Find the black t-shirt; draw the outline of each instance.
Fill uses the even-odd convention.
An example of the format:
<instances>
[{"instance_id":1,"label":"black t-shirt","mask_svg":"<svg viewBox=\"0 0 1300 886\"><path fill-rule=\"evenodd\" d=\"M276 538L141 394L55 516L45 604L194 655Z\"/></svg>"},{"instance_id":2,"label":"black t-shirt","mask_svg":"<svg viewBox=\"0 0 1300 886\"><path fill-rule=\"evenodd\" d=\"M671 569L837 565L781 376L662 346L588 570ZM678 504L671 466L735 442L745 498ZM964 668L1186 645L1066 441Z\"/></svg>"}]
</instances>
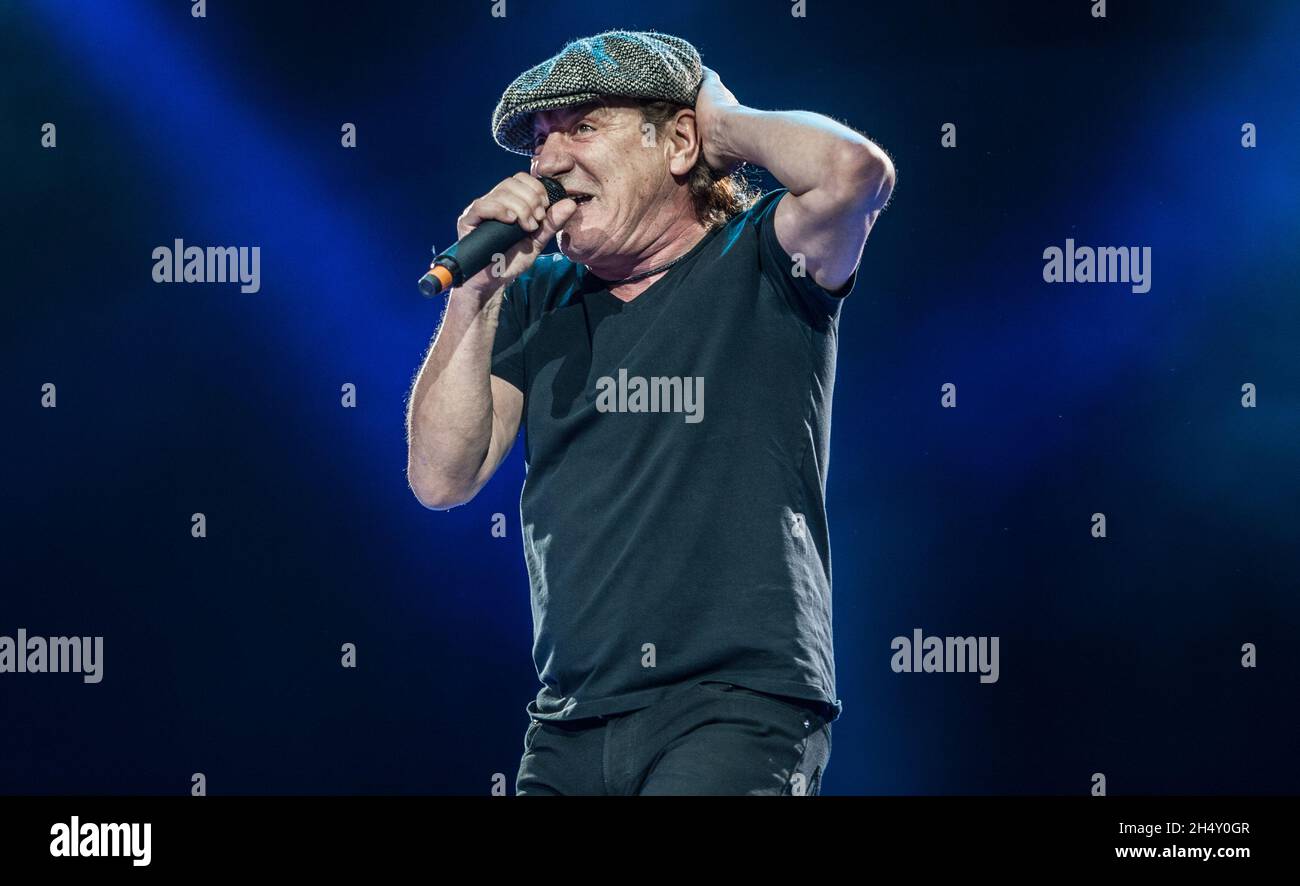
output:
<instances>
[{"instance_id":1,"label":"black t-shirt","mask_svg":"<svg viewBox=\"0 0 1300 886\"><path fill-rule=\"evenodd\" d=\"M557 253L544 255L505 289L491 370L525 394L522 419L527 469L520 506L534 622L534 661L543 687L527 711L537 719L566 719L620 713L646 706L669 689L704 680L723 680L764 692L824 702L838 718L832 643L830 550L824 501L840 302L855 286L858 271L834 295L821 287L783 250L772 225L783 187L764 195L749 210L710 230L686 257L630 302L620 302L594 273Z\"/></svg>"}]
</instances>

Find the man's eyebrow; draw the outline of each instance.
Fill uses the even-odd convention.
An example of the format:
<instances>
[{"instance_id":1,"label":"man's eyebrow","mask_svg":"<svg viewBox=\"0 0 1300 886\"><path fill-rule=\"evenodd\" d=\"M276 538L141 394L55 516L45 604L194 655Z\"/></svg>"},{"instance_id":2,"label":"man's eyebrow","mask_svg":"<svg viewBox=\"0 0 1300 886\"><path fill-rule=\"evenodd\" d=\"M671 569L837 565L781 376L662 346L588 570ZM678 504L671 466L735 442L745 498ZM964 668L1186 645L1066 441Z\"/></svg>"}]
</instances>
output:
<instances>
[{"instance_id":1,"label":"man's eyebrow","mask_svg":"<svg viewBox=\"0 0 1300 886\"><path fill-rule=\"evenodd\" d=\"M560 113L561 120L560 126L589 115L602 116L607 114L609 109L603 105L597 105L585 108L570 108L562 109ZM532 132L534 138L541 134L544 124L540 113L535 115Z\"/></svg>"}]
</instances>

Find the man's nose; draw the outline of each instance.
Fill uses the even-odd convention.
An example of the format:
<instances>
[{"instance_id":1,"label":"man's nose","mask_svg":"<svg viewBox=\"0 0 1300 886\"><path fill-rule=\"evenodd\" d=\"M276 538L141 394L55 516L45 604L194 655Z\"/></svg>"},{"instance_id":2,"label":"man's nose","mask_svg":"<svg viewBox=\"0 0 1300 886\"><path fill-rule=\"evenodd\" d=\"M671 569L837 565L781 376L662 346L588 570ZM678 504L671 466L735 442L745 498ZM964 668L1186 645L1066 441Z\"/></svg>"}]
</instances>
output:
<instances>
[{"instance_id":1,"label":"man's nose","mask_svg":"<svg viewBox=\"0 0 1300 886\"><path fill-rule=\"evenodd\" d=\"M572 158L568 151L563 148L561 139L553 138L552 135L546 135L539 152L534 155L531 162L531 171L534 176L541 176L554 177L571 169L573 165Z\"/></svg>"}]
</instances>

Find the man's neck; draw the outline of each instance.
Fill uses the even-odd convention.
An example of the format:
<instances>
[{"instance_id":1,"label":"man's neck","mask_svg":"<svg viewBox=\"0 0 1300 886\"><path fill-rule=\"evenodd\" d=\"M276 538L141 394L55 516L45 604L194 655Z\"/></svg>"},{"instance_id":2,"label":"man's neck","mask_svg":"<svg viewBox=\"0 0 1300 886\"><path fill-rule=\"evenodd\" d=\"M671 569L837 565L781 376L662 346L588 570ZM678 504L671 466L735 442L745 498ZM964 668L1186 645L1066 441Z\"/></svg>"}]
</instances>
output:
<instances>
[{"instance_id":1,"label":"man's neck","mask_svg":"<svg viewBox=\"0 0 1300 886\"><path fill-rule=\"evenodd\" d=\"M626 258L612 256L587 266L603 280L619 280L669 263L690 251L710 230L696 220L673 230L667 231L647 251L636 257L629 263ZM622 301L630 301L654 284L665 272L660 273L627 283L611 285L609 291Z\"/></svg>"}]
</instances>

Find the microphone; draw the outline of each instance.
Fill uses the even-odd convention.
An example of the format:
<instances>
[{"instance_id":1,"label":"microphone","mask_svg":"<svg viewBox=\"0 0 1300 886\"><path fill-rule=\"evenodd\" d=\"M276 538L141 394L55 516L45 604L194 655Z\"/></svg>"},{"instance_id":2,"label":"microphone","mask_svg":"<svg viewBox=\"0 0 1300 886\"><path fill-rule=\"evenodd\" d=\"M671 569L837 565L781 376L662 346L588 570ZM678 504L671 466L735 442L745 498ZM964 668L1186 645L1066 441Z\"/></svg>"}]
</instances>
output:
<instances>
[{"instance_id":1,"label":"microphone","mask_svg":"<svg viewBox=\"0 0 1300 886\"><path fill-rule=\"evenodd\" d=\"M417 282L421 293L430 298L451 287L458 286L491 263L493 255L505 252L529 235L519 221L508 223L493 219L482 221L467 235L435 257L428 272ZM547 208L568 196L564 188L557 180L544 176L538 178L546 189L548 197Z\"/></svg>"}]
</instances>

